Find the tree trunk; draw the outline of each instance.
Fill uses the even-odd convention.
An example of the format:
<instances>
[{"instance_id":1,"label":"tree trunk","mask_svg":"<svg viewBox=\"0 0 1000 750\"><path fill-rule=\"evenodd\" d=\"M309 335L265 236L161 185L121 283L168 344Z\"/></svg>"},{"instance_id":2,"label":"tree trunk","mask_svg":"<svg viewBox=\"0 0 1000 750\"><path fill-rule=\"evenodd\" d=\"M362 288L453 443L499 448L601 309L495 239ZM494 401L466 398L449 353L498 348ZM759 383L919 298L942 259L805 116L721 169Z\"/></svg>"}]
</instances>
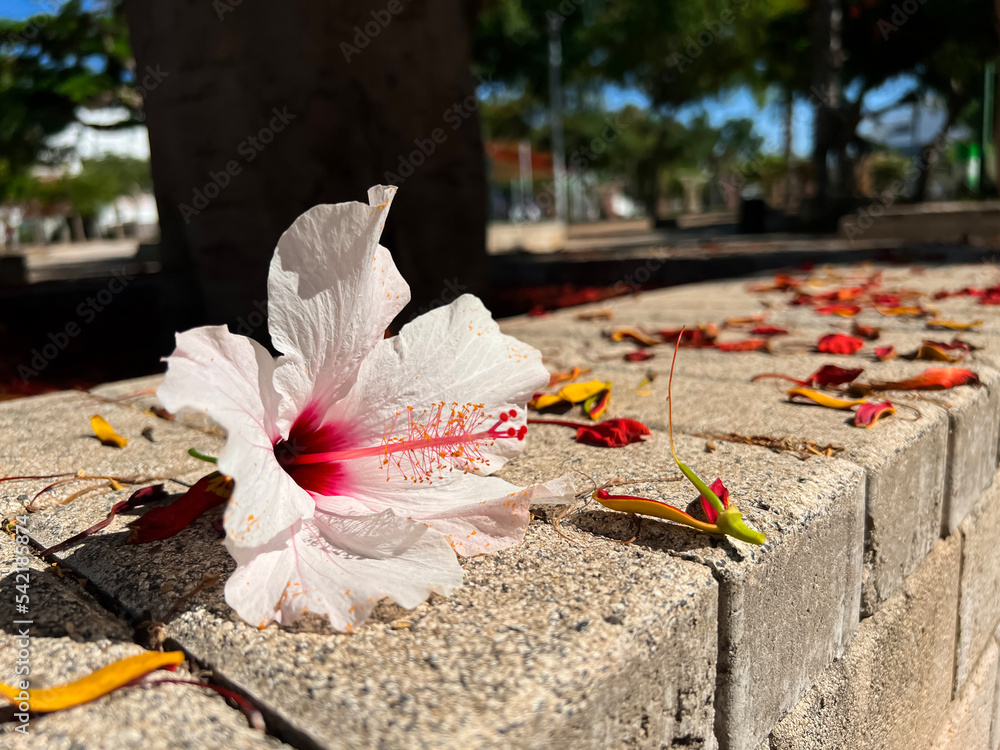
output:
<instances>
[{"instance_id":1,"label":"tree trunk","mask_svg":"<svg viewBox=\"0 0 1000 750\"><path fill-rule=\"evenodd\" d=\"M77 211L73 211L70 217L70 233L72 242L85 242L87 238L86 235L84 222L81 214Z\"/></svg>"},{"instance_id":2,"label":"tree trunk","mask_svg":"<svg viewBox=\"0 0 1000 750\"><path fill-rule=\"evenodd\" d=\"M819 216L827 223L833 220L833 199L839 197L833 194L828 166L828 157L837 139L837 132L841 124L838 117L841 105L840 68L842 60L840 35L841 9L839 0L816 0L813 6L812 35L814 59L812 97L816 112L813 162L816 185L815 201ZM843 158L843 154L838 152L838 158Z\"/></svg>"},{"instance_id":3,"label":"tree trunk","mask_svg":"<svg viewBox=\"0 0 1000 750\"><path fill-rule=\"evenodd\" d=\"M368 187L393 181L401 185L382 238L414 293L410 311L453 299L454 290L480 292L485 279L486 182L474 79L470 72L470 30L477 8L476 0L400 4L397 14L369 3L293 0L282 5L194 0L124 0L138 70L160 80L145 94L145 106L168 289L164 296L182 307L168 311L175 326L199 322L238 323L258 310L266 299L266 274L277 239L299 214L316 204L365 199ZM266 332L259 326L251 335L266 340Z\"/></svg>"},{"instance_id":4,"label":"tree trunk","mask_svg":"<svg viewBox=\"0 0 1000 750\"><path fill-rule=\"evenodd\" d=\"M784 191L783 210L787 213L794 209L795 203L794 196L797 192L793 150L794 106L794 94L790 88L786 91L785 104L785 131L784 158L786 173L784 183Z\"/></svg>"}]
</instances>

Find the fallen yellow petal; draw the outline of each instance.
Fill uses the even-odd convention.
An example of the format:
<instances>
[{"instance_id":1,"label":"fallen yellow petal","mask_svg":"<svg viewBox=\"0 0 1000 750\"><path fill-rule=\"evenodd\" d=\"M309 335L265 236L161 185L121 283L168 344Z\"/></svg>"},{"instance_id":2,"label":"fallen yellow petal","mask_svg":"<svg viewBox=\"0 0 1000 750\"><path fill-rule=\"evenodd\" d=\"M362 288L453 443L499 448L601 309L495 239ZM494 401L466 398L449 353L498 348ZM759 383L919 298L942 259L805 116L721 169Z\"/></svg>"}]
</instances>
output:
<instances>
[{"instance_id":1,"label":"fallen yellow petal","mask_svg":"<svg viewBox=\"0 0 1000 750\"><path fill-rule=\"evenodd\" d=\"M794 400L795 397L805 398L812 401L817 404L828 408L841 409L849 409L853 407L867 403L865 400L849 400L837 398L813 389L801 388L792 388L787 393L789 400Z\"/></svg>"},{"instance_id":2,"label":"fallen yellow petal","mask_svg":"<svg viewBox=\"0 0 1000 750\"><path fill-rule=\"evenodd\" d=\"M555 394L542 394L528 402L527 406L532 409L540 411L562 402L565 400L560 396Z\"/></svg>"},{"instance_id":3,"label":"fallen yellow petal","mask_svg":"<svg viewBox=\"0 0 1000 750\"><path fill-rule=\"evenodd\" d=\"M583 383L574 383L566 385L558 392L558 396L563 400L569 401L575 405L610 387L606 382L598 380L593 380Z\"/></svg>"},{"instance_id":4,"label":"fallen yellow petal","mask_svg":"<svg viewBox=\"0 0 1000 750\"><path fill-rule=\"evenodd\" d=\"M105 445L121 448L128 444L128 439L116 433L109 423L103 417L95 414L90 419L91 426L99 440Z\"/></svg>"},{"instance_id":5,"label":"fallen yellow petal","mask_svg":"<svg viewBox=\"0 0 1000 750\"><path fill-rule=\"evenodd\" d=\"M935 328L953 330L969 330L983 324L984 320L976 320L971 322L965 323L950 320L934 319L926 322L927 328Z\"/></svg>"},{"instance_id":6,"label":"fallen yellow petal","mask_svg":"<svg viewBox=\"0 0 1000 750\"><path fill-rule=\"evenodd\" d=\"M27 690L29 711L37 713L47 713L61 710L83 704L103 696L155 670L167 667L176 667L184 661L186 655L180 651L166 652L147 652L122 659L95 671L88 676L67 684L49 688ZM22 702L19 697L21 690L0 682L0 695L16 705Z\"/></svg>"}]
</instances>

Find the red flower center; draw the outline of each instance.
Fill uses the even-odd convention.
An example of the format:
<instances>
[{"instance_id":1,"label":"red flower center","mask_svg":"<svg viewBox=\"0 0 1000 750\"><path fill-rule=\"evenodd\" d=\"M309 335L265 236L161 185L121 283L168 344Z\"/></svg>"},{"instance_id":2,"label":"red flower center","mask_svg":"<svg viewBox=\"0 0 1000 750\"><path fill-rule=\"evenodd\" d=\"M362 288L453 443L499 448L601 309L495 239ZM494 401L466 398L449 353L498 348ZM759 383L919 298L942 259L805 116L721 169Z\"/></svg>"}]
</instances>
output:
<instances>
[{"instance_id":1,"label":"red flower center","mask_svg":"<svg viewBox=\"0 0 1000 750\"><path fill-rule=\"evenodd\" d=\"M319 409L314 405L310 405L297 418L291 428L287 439L279 439L274 445L275 456L282 467L300 487L308 491L327 496L344 494L348 480L346 467L341 462L297 463L296 459L305 455L341 451L350 446L350 430L340 423L321 424Z\"/></svg>"}]
</instances>

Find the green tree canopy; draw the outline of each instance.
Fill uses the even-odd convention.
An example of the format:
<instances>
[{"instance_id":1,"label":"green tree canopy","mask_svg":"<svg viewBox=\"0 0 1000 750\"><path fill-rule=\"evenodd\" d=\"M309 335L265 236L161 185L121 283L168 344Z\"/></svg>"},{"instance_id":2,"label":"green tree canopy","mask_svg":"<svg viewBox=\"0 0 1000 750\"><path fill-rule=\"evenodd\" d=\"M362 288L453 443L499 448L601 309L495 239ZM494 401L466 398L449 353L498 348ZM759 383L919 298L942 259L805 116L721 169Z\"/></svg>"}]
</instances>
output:
<instances>
[{"instance_id":1,"label":"green tree canopy","mask_svg":"<svg viewBox=\"0 0 1000 750\"><path fill-rule=\"evenodd\" d=\"M82 0L69 0L54 14L42 14L18 21L0 19L0 201L14 186L11 181L23 174L35 163L47 158L47 139L77 120L80 109L122 107L126 114L120 121L104 128L128 127L141 122L141 103L132 86L132 60L127 38L127 29L120 2L109 2L93 10L84 10Z\"/></svg>"}]
</instances>

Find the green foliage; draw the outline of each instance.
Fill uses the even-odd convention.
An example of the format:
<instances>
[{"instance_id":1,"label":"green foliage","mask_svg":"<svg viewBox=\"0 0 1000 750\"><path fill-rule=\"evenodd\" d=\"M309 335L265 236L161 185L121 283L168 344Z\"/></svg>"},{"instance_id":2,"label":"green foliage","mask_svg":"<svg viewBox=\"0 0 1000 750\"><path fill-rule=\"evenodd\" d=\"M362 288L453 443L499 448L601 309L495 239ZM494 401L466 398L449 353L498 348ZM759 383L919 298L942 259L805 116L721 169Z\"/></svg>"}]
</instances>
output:
<instances>
[{"instance_id":1,"label":"green foliage","mask_svg":"<svg viewBox=\"0 0 1000 750\"><path fill-rule=\"evenodd\" d=\"M140 104L130 85L132 60L127 40L127 28L120 2L112 2L96 10L84 10L81 0L70 0L55 14L42 14L23 21L0 20L0 165L0 200L17 187L12 181L23 174L36 162L48 158L46 140L77 120L80 108L123 106L128 115L110 128L125 127L141 122Z\"/></svg>"}]
</instances>

